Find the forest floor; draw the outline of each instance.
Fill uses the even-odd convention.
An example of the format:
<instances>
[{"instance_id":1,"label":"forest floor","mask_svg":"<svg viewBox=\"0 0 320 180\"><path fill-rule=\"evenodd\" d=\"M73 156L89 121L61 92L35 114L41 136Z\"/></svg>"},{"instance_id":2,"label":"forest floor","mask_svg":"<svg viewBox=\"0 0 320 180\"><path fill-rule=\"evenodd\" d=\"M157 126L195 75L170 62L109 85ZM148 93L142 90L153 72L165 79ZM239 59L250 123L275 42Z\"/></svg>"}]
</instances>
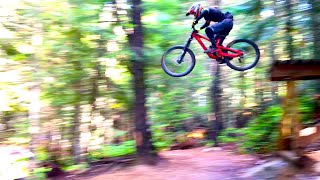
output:
<instances>
[{"instance_id":1,"label":"forest floor","mask_svg":"<svg viewBox=\"0 0 320 180\"><path fill-rule=\"evenodd\" d=\"M155 166L140 165L123 167L117 166L113 168L109 168L105 165L102 165L91 170L83 175L71 176L63 178L59 178L59 180L65 179L72 180L140 180L216 180L234 180L241 179L242 174L249 168L255 165L258 160L256 157L249 155L241 155L225 149L217 148L209 148L201 147L187 150L174 150L161 152L160 155L163 159Z\"/></svg>"}]
</instances>

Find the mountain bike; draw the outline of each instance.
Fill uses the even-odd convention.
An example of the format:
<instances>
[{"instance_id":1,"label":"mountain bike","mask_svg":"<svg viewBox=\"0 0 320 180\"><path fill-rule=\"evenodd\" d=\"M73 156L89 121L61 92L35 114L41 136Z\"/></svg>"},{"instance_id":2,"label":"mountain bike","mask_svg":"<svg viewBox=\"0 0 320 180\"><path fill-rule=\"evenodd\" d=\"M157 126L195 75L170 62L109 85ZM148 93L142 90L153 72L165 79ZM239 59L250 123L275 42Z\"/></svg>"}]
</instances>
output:
<instances>
[{"instance_id":1,"label":"mountain bike","mask_svg":"<svg viewBox=\"0 0 320 180\"><path fill-rule=\"evenodd\" d=\"M208 57L215 60L219 62L224 62L231 68L238 71L244 71L252 68L256 66L259 60L260 56L260 52L258 47L253 41L246 39L237 39L231 42L225 47L220 42L223 37L224 40L225 36L218 35L218 38L216 38L216 44L217 50L215 54L207 53ZM193 30L188 40L184 45L180 45L174 46L168 49L163 55L161 59L161 64L164 71L169 75L175 77L181 77L187 75L192 71L195 66L196 60L193 51L189 49L189 47L194 37L200 45L204 51L208 49L202 40L205 40L210 42L209 38L203 36L199 34L197 30L193 26L192 28Z\"/></svg>"}]
</instances>

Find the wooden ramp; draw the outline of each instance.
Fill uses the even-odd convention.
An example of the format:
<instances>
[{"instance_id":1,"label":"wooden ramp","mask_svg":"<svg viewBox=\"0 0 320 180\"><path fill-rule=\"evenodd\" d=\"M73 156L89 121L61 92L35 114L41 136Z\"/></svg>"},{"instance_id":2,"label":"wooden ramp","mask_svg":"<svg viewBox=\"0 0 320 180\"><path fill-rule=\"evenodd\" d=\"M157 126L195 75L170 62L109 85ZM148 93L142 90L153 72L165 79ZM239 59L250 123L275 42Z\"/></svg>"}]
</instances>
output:
<instances>
[{"instance_id":1,"label":"wooden ramp","mask_svg":"<svg viewBox=\"0 0 320 180\"><path fill-rule=\"evenodd\" d=\"M286 61L275 61L272 66L270 72L270 77L271 81L287 81L287 95L284 100L283 106L284 112L280 125L280 129L279 150L298 150L303 148L320 138L320 125L303 129L300 123L298 108L298 104L296 98L295 85L295 81L300 80L309 80L320 79L320 60L288 60Z\"/></svg>"},{"instance_id":2,"label":"wooden ramp","mask_svg":"<svg viewBox=\"0 0 320 180\"><path fill-rule=\"evenodd\" d=\"M271 77L271 81L275 81L304 80L309 80L320 79L320 60L288 60L286 61L276 61L274 62L270 71Z\"/></svg>"}]
</instances>

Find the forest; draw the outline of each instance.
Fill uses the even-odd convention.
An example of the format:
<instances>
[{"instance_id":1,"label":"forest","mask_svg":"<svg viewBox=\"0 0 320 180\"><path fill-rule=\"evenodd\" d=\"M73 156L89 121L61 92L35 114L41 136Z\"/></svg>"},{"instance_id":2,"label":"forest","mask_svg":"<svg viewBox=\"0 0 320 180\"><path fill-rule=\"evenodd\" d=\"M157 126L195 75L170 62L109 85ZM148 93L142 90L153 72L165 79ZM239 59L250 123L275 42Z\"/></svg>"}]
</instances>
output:
<instances>
[{"instance_id":1,"label":"forest","mask_svg":"<svg viewBox=\"0 0 320 180\"><path fill-rule=\"evenodd\" d=\"M0 179L44 179L66 173L78 173L86 170L96 164L116 161L122 163L133 162L139 164L154 165L162 161L161 153L169 150L203 147L215 147L232 146L236 152L242 155L260 155L271 154L277 150L277 141L279 137L279 125L283 112L283 100L286 95L286 81L270 81L270 69L274 61L285 60L320 60L320 0L215 0L197 1L206 7L218 7L224 12L231 12L234 17L234 27L224 42L224 46L235 39L248 39L256 43L260 50L260 61L254 68L246 71L236 71L207 57L200 46L194 40L190 46L196 57L196 65L191 73L182 77L172 77L166 74L161 67L161 58L164 52L173 45L184 45L190 36L193 17L185 15L190 6L197 2L186 0L0 0L0 160ZM320 118L320 84L318 80L296 81L298 108L301 122L305 124L311 123ZM16 167L10 169L8 162L18 162ZM22 176L16 175L20 166ZM12 152L18 153L19 157L13 156ZM199 34L205 35L205 31L201 30ZM204 21L195 26L199 28Z\"/></svg>"}]
</instances>

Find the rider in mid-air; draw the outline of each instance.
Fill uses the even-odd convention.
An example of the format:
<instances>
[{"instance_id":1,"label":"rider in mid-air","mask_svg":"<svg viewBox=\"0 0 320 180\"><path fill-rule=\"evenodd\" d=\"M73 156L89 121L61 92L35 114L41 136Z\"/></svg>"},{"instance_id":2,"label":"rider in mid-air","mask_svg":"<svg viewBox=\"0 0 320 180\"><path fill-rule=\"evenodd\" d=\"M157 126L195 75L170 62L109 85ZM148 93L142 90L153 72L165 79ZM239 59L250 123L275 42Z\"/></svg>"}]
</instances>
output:
<instances>
[{"instance_id":1,"label":"rider in mid-air","mask_svg":"<svg viewBox=\"0 0 320 180\"><path fill-rule=\"evenodd\" d=\"M207 36L210 40L212 44L211 48L207 50L203 52L207 53L211 53L216 54L214 53L218 50L217 49L215 42L216 38L220 37L220 44L223 44L222 43L225 38L229 33L233 27L233 15L229 12L224 13L222 12L217 8L210 8L212 7L204 8L200 5L202 4L196 4L192 6L191 6L187 13L186 12L186 16L193 15L194 15L193 27L197 24L200 19L204 18L206 22L201 26L200 30L206 28L205 31ZM217 22L216 24L210 25L211 20L213 22Z\"/></svg>"}]
</instances>

